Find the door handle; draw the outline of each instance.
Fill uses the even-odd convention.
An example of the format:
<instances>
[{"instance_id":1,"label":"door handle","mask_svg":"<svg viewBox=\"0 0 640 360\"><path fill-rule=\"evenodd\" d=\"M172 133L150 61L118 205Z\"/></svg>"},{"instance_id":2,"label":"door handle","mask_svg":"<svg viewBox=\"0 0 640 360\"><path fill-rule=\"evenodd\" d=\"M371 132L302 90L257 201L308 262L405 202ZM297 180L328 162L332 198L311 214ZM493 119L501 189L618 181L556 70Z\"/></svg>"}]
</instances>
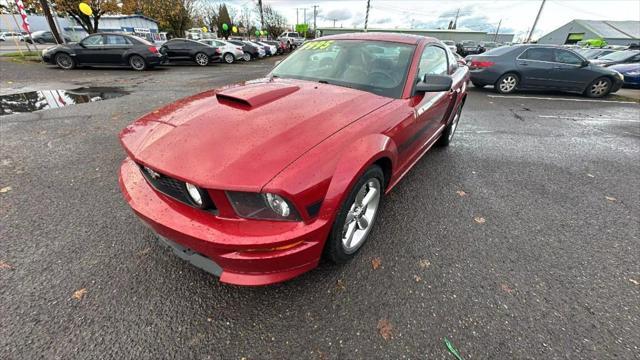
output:
<instances>
[{"instance_id":1,"label":"door handle","mask_svg":"<svg viewBox=\"0 0 640 360\"><path fill-rule=\"evenodd\" d=\"M524 62L519 62L518 65L524 66L528 66L528 63Z\"/></svg>"}]
</instances>

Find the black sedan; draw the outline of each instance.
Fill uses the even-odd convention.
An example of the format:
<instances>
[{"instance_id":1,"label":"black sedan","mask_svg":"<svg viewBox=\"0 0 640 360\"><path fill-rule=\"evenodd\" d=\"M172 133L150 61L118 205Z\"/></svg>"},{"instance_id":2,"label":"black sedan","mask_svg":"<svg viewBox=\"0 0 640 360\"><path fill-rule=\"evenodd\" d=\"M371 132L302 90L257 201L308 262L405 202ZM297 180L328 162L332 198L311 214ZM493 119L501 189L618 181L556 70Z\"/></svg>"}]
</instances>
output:
<instances>
[{"instance_id":1,"label":"black sedan","mask_svg":"<svg viewBox=\"0 0 640 360\"><path fill-rule=\"evenodd\" d=\"M87 65L92 66L126 66L139 71L161 64L165 59L156 46L141 38L117 33L101 33L88 36L78 43L61 44L43 51L42 57L45 62L54 64L63 69L70 70L77 66Z\"/></svg>"},{"instance_id":2,"label":"black sedan","mask_svg":"<svg viewBox=\"0 0 640 360\"><path fill-rule=\"evenodd\" d=\"M477 88L492 84L499 93L511 93L519 89L550 90L555 90L580 93L590 97L601 97L620 89L623 83L623 77L619 72L594 65L584 58L573 51L559 47L543 45L516 45L508 47L501 47L473 57L469 66L471 73L471 81Z\"/></svg>"},{"instance_id":3,"label":"black sedan","mask_svg":"<svg viewBox=\"0 0 640 360\"><path fill-rule=\"evenodd\" d=\"M259 51L257 47L253 45L247 43L240 40L230 39L229 42L235 45L241 46L243 50L244 54L243 58L245 61L249 61L253 59L259 58Z\"/></svg>"},{"instance_id":4,"label":"black sedan","mask_svg":"<svg viewBox=\"0 0 640 360\"><path fill-rule=\"evenodd\" d=\"M221 52L219 48L215 48L206 44L200 42L182 38L175 38L166 42L161 46L160 51L167 56L170 61L183 60L192 61L201 66L206 66L210 63L219 60L221 56Z\"/></svg>"}]
</instances>

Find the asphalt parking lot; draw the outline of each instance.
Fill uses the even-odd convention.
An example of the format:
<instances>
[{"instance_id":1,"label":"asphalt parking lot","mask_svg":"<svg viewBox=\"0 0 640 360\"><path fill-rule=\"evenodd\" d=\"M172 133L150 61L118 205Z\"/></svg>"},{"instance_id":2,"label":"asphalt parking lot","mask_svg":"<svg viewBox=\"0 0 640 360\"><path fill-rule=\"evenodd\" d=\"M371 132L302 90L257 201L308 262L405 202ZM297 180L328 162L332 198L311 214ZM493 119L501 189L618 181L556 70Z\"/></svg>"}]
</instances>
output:
<instances>
[{"instance_id":1,"label":"asphalt parking lot","mask_svg":"<svg viewBox=\"0 0 640 360\"><path fill-rule=\"evenodd\" d=\"M67 72L39 64L0 61L1 94L42 89L70 89L87 86L114 87L130 93L114 99L37 112L0 116L0 222L0 359L59 358L339 359L378 358L453 359L442 341L449 338L465 359L577 358L582 359L637 359L640 349L640 104L618 97L598 101L567 94L520 94L502 97L487 89L471 89L453 145L447 149L430 151L386 199L372 237L353 262L340 266L328 263L292 281L276 286L249 288L221 285L215 278L181 261L157 243L153 235L130 211L118 189L117 170L124 156L116 134L135 118L167 102L214 87L266 75L277 58L231 65L165 67L142 73L116 69L81 69Z\"/></svg>"}]
</instances>

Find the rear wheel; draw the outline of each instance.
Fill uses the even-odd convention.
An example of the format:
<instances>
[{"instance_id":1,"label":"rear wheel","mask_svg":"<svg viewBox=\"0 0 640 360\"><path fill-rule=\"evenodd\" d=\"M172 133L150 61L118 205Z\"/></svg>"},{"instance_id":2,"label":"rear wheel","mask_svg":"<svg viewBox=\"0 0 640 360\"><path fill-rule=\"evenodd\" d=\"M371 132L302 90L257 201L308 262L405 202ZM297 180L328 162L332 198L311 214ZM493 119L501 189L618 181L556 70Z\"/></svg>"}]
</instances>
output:
<instances>
[{"instance_id":1,"label":"rear wheel","mask_svg":"<svg viewBox=\"0 0 640 360\"><path fill-rule=\"evenodd\" d=\"M343 263L354 257L357 252L366 241L375 221L384 191L384 175L382 170L379 166L375 165L368 169L356 182L340 209L337 215L325 247L325 253L329 259L337 263Z\"/></svg>"},{"instance_id":2,"label":"rear wheel","mask_svg":"<svg viewBox=\"0 0 640 360\"><path fill-rule=\"evenodd\" d=\"M608 95L611 89L612 81L606 77L602 77L595 80L589 85L585 91L586 96L593 98L597 98L602 97Z\"/></svg>"},{"instance_id":3,"label":"rear wheel","mask_svg":"<svg viewBox=\"0 0 640 360\"><path fill-rule=\"evenodd\" d=\"M234 62L235 59L233 54L229 53L225 53L227 54L224 54L223 59L226 63L230 64Z\"/></svg>"},{"instance_id":4,"label":"rear wheel","mask_svg":"<svg viewBox=\"0 0 640 360\"><path fill-rule=\"evenodd\" d=\"M59 53L55 55L55 61L58 67L59 67L65 70L70 70L74 68L76 64L74 59L69 55L66 53Z\"/></svg>"},{"instance_id":5,"label":"rear wheel","mask_svg":"<svg viewBox=\"0 0 640 360\"><path fill-rule=\"evenodd\" d=\"M447 125L442 134L440 138L437 142L436 145L444 147L448 146L452 141L460 119L462 108L462 104L458 109L451 123Z\"/></svg>"},{"instance_id":6,"label":"rear wheel","mask_svg":"<svg viewBox=\"0 0 640 360\"><path fill-rule=\"evenodd\" d=\"M137 55L133 55L129 57L129 64L132 69L138 71L142 71L146 69L147 68L147 64L145 60L141 56Z\"/></svg>"},{"instance_id":7,"label":"rear wheel","mask_svg":"<svg viewBox=\"0 0 640 360\"><path fill-rule=\"evenodd\" d=\"M246 52L243 55L243 60L246 61L246 62L251 61L252 57L250 53Z\"/></svg>"},{"instance_id":8,"label":"rear wheel","mask_svg":"<svg viewBox=\"0 0 640 360\"><path fill-rule=\"evenodd\" d=\"M504 94L513 93L516 89L519 83L519 78L516 74L512 73L508 73L501 76L497 81L495 85L495 89L500 93Z\"/></svg>"},{"instance_id":9,"label":"rear wheel","mask_svg":"<svg viewBox=\"0 0 640 360\"><path fill-rule=\"evenodd\" d=\"M201 66L207 66L209 63L209 58L206 54L202 53L198 53L194 56L194 60L196 63L197 64Z\"/></svg>"}]
</instances>

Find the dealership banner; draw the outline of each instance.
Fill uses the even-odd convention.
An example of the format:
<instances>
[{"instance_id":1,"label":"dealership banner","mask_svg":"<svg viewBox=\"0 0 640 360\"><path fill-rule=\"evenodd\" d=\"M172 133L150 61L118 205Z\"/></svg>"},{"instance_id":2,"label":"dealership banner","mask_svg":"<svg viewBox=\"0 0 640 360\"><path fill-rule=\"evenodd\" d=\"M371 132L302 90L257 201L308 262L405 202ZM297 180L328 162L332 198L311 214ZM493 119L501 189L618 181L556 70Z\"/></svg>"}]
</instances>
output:
<instances>
[{"instance_id":1,"label":"dealership banner","mask_svg":"<svg viewBox=\"0 0 640 360\"><path fill-rule=\"evenodd\" d=\"M16 5L23 20L22 27L24 31L30 33L30 28L27 17L22 0L15 0Z\"/></svg>"}]
</instances>

